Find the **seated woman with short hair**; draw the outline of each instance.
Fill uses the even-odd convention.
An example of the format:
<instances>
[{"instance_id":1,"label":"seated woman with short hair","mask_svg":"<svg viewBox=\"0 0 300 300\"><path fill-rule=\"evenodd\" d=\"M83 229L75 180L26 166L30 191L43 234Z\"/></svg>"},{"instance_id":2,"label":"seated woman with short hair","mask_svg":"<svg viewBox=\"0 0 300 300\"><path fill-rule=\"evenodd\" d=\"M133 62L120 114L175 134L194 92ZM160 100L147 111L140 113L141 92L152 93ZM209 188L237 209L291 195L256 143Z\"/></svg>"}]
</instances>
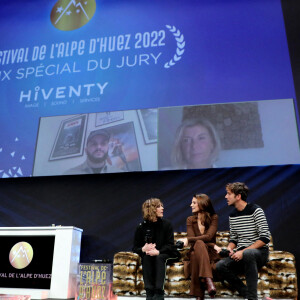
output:
<instances>
[{"instance_id":1,"label":"seated woman with short hair","mask_svg":"<svg viewBox=\"0 0 300 300\"><path fill-rule=\"evenodd\" d=\"M144 221L138 225L135 233L133 251L141 256L142 261L143 277L147 300L164 300L164 285L166 269L166 262L171 259L175 260L181 256L174 245L174 232L171 223L163 217L164 208L162 202L156 198L150 198L143 203L142 208L143 217Z\"/></svg>"}]
</instances>

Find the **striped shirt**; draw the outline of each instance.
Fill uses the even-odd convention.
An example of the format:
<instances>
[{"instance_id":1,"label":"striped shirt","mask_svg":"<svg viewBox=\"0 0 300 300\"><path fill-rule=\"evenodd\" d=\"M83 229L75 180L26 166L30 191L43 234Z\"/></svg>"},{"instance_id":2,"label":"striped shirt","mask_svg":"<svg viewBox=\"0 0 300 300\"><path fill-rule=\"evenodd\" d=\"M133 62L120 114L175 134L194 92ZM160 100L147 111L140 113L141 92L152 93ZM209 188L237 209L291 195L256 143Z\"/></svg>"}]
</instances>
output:
<instances>
[{"instance_id":1,"label":"striped shirt","mask_svg":"<svg viewBox=\"0 0 300 300\"><path fill-rule=\"evenodd\" d=\"M251 245L258 240L260 240L266 244L266 245L262 247L269 247L267 245L270 241L270 233L267 221L263 210L256 204L248 203L243 211L239 211L236 209L231 213L229 218L230 228L230 241L236 245L238 250L245 248Z\"/></svg>"}]
</instances>

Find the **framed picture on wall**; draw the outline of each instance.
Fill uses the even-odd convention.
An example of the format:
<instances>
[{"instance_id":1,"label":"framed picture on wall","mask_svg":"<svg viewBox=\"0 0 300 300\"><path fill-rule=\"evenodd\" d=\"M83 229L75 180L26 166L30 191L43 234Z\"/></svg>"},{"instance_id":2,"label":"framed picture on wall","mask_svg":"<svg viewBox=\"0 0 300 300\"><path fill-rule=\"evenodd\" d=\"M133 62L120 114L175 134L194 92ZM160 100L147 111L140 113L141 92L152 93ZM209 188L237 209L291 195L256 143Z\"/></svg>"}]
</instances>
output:
<instances>
[{"instance_id":1,"label":"framed picture on wall","mask_svg":"<svg viewBox=\"0 0 300 300\"><path fill-rule=\"evenodd\" d=\"M49 159L50 161L83 155L84 145L84 139L86 131L87 121L88 117L87 114L84 114L61 121L61 123L55 139L54 143Z\"/></svg>"},{"instance_id":2,"label":"framed picture on wall","mask_svg":"<svg viewBox=\"0 0 300 300\"><path fill-rule=\"evenodd\" d=\"M134 124L133 122L129 122L105 128L111 134L109 145L109 157L113 166L123 170L127 172L136 171L142 171L140 159L140 154L138 149L135 131Z\"/></svg>"},{"instance_id":3,"label":"framed picture on wall","mask_svg":"<svg viewBox=\"0 0 300 300\"><path fill-rule=\"evenodd\" d=\"M95 125L96 127L99 126L110 123L122 120L124 119L124 112L122 111L118 111L114 112L101 112L96 114L96 118Z\"/></svg>"},{"instance_id":4,"label":"framed picture on wall","mask_svg":"<svg viewBox=\"0 0 300 300\"><path fill-rule=\"evenodd\" d=\"M157 142L157 134L158 114L158 109L154 108L156 109L145 109L137 110L137 112L142 130L145 143L148 144Z\"/></svg>"}]
</instances>

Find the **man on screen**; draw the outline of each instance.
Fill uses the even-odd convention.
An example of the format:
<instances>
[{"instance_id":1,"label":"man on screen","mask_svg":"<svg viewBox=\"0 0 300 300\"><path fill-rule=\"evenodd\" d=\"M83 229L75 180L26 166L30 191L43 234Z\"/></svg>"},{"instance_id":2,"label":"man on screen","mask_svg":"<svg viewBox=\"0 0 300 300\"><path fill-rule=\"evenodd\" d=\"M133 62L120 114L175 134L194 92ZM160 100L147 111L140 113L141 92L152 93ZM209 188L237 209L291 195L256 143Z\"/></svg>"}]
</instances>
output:
<instances>
[{"instance_id":1,"label":"man on screen","mask_svg":"<svg viewBox=\"0 0 300 300\"><path fill-rule=\"evenodd\" d=\"M256 204L246 202L249 188L244 183L238 182L226 184L226 191L227 193L225 197L229 206L235 206L234 210L230 215L229 219L230 231L230 240L227 249L229 253L229 257L223 259L217 263L216 268L218 274L230 284L233 288L239 292L240 296L247 299L257 299L258 270L267 263L269 251L268 244L270 240L270 234L267 221L263 210ZM243 282L237 275L241 272L245 273L246 285Z\"/></svg>"},{"instance_id":2,"label":"man on screen","mask_svg":"<svg viewBox=\"0 0 300 300\"><path fill-rule=\"evenodd\" d=\"M89 137L88 135L85 151L87 157L85 162L78 166L70 169L64 173L65 175L82 174L110 173L122 172L124 171L120 169L111 165L111 162L108 153L109 150L110 134L107 130L103 129L99 129L94 131L90 132Z\"/></svg>"}]
</instances>

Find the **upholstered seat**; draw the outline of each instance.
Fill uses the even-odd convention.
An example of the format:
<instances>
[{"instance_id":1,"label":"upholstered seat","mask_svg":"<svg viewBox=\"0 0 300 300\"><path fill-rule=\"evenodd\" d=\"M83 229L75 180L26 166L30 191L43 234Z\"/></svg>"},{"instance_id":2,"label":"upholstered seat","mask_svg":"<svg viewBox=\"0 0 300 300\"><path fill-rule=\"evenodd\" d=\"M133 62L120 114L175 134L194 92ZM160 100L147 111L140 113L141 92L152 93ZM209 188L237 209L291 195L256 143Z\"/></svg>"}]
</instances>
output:
<instances>
[{"instance_id":1,"label":"upholstered seat","mask_svg":"<svg viewBox=\"0 0 300 300\"><path fill-rule=\"evenodd\" d=\"M273 242L271 238L269 261L259 272L258 291L258 296L261 297L267 296L273 298L297 299L298 290L297 285L297 278L294 255L285 251L279 251L273 250ZM131 252L119 252L114 255L113 270L113 291L116 295L123 296L127 296L131 295L138 296L144 296L145 292L143 282L141 261L139 255ZM190 297L189 292L189 288L190 280L184 277L183 266L183 260L189 248L185 248L181 250L181 261L167 265L165 287L165 292L167 296L180 297ZM237 293L229 289L224 282L215 282L217 292L216 297L227 298L231 298L238 297ZM229 240L229 231L219 231L217 234L217 244L221 247L227 247ZM183 232L179 233L175 232L175 240L187 235Z\"/></svg>"}]
</instances>

